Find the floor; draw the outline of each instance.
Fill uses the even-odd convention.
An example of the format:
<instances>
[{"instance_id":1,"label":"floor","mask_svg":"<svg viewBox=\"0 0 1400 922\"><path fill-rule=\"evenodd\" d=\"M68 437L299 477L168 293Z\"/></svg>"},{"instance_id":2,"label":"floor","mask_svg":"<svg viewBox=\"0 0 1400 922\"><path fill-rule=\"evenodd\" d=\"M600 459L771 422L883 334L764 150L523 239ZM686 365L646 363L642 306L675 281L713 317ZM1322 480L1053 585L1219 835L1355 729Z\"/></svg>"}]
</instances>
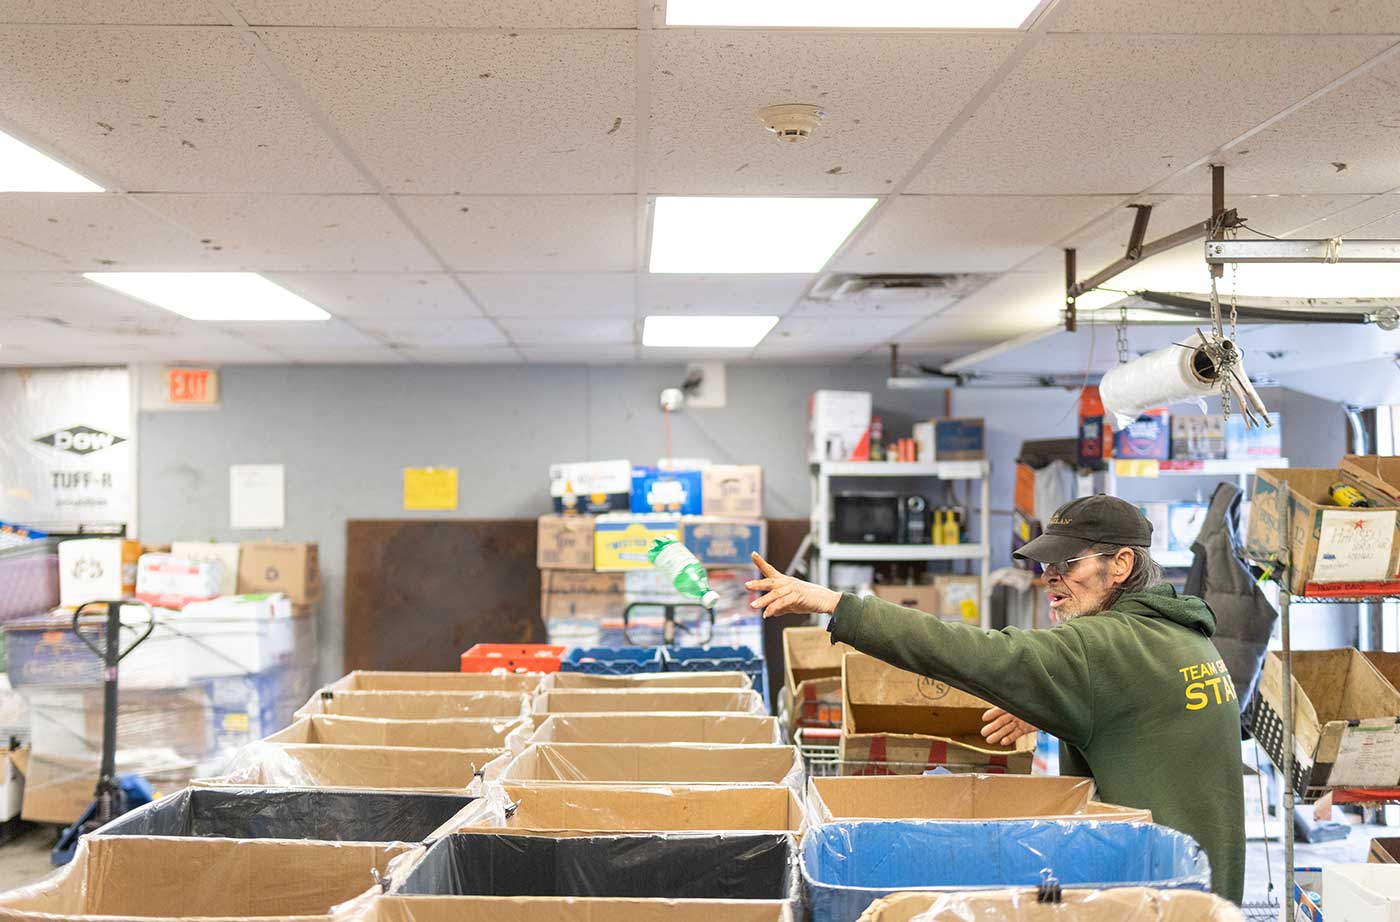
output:
<instances>
[{"instance_id":1,"label":"floor","mask_svg":"<svg viewBox=\"0 0 1400 922\"><path fill-rule=\"evenodd\" d=\"M54 870L50 862L50 852L55 840L57 827L31 825L15 839L0 846L0 890L7 890L35 882Z\"/></svg>"}]
</instances>

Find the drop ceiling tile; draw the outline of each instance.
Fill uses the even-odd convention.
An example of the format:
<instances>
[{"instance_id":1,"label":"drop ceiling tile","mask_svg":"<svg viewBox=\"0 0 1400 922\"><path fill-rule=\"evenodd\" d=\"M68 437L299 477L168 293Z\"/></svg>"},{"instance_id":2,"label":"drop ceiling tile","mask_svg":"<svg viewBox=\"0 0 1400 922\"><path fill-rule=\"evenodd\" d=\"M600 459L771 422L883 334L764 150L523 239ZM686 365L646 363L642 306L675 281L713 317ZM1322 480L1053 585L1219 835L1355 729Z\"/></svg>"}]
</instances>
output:
<instances>
[{"instance_id":1,"label":"drop ceiling tile","mask_svg":"<svg viewBox=\"0 0 1400 922\"><path fill-rule=\"evenodd\" d=\"M0 193L0 239L11 244L0 250L0 270L67 269L73 271L125 271L141 269L194 270L216 268L212 258L189 233L136 205L128 195L63 193Z\"/></svg>"},{"instance_id":2,"label":"drop ceiling tile","mask_svg":"<svg viewBox=\"0 0 1400 922\"><path fill-rule=\"evenodd\" d=\"M637 4L631 0L553 0L548 4L522 0L462 0L447 4L425 0L398 0L390 5L378 0L234 0L234 6L247 22L254 25L421 28L440 27L487 29L502 28L538 29L545 28L635 29L637 25Z\"/></svg>"},{"instance_id":3,"label":"drop ceiling tile","mask_svg":"<svg viewBox=\"0 0 1400 922\"><path fill-rule=\"evenodd\" d=\"M1119 202L1115 196L903 196L886 203L875 218L834 265L840 271L883 273L999 272L1008 270Z\"/></svg>"},{"instance_id":4,"label":"drop ceiling tile","mask_svg":"<svg viewBox=\"0 0 1400 922\"><path fill-rule=\"evenodd\" d=\"M410 219L454 270L493 272L593 272L632 271L636 261L634 234L636 220L635 195L550 196L400 196L397 200Z\"/></svg>"},{"instance_id":5,"label":"drop ceiling tile","mask_svg":"<svg viewBox=\"0 0 1400 922\"><path fill-rule=\"evenodd\" d=\"M823 321L827 320L844 321L866 318L911 318L908 323L917 318L932 316L942 312L956 302L956 298L935 295L927 298L913 299L893 299L882 302L874 301L835 301L803 300L785 315L794 319Z\"/></svg>"},{"instance_id":6,"label":"drop ceiling tile","mask_svg":"<svg viewBox=\"0 0 1400 922\"><path fill-rule=\"evenodd\" d=\"M590 345L586 348L581 348L540 345L523 345L520 350L527 361L533 364L576 364L599 365L623 365L632 364L637 358L638 348L633 346Z\"/></svg>"},{"instance_id":7,"label":"drop ceiling tile","mask_svg":"<svg viewBox=\"0 0 1400 922\"><path fill-rule=\"evenodd\" d=\"M298 345L283 348L285 360L297 364L321 365L380 364L407 364L411 361L406 353L383 345L377 346L326 349Z\"/></svg>"},{"instance_id":8,"label":"drop ceiling tile","mask_svg":"<svg viewBox=\"0 0 1400 922\"><path fill-rule=\"evenodd\" d=\"M215 263L224 267L252 271L295 270L415 271L441 268L430 254L377 195L311 195L307 196L228 194L186 195L140 195L141 202L189 230Z\"/></svg>"},{"instance_id":9,"label":"drop ceiling tile","mask_svg":"<svg viewBox=\"0 0 1400 922\"><path fill-rule=\"evenodd\" d=\"M1354 33L1363 34L1400 33L1400 7L1386 2L1279 2L1275 0L1237 0L1224 4L1210 0L1178 0L1168 5L1155 0L1061 0L1049 15L1048 26L1051 31L1115 33L1155 32L1182 33Z\"/></svg>"},{"instance_id":10,"label":"drop ceiling tile","mask_svg":"<svg viewBox=\"0 0 1400 922\"><path fill-rule=\"evenodd\" d=\"M242 339L279 350L301 348L316 349L364 348L382 345L375 337L346 321L334 318L325 321L289 322L266 322L218 323L212 325Z\"/></svg>"},{"instance_id":11,"label":"drop ceiling tile","mask_svg":"<svg viewBox=\"0 0 1400 922\"><path fill-rule=\"evenodd\" d=\"M444 319L479 317L482 313L451 276L445 273L295 273L270 273L271 280L306 298L336 316L356 321L405 319L409 318Z\"/></svg>"},{"instance_id":12,"label":"drop ceiling tile","mask_svg":"<svg viewBox=\"0 0 1400 922\"><path fill-rule=\"evenodd\" d=\"M644 274L641 280L643 300L641 314L712 314L716 315L785 314L802 295L815 278L808 275L700 275Z\"/></svg>"},{"instance_id":13,"label":"drop ceiling tile","mask_svg":"<svg viewBox=\"0 0 1400 922\"><path fill-rule=\"evenodd\" d=\"M1054 34L1045 36L935 158L908 191L926 193L1130 193L1150 187L1388 47L1394 40L1372 36L1149 36Z\"/></svg>"},{"instance_id":14,"label":"drop ceiling tile","mask_svg":"<svg viewBox=\"0 0 1400 922\"><path fill-rule=\"evenodd\" d=\"M518 351L509 347L482 348L460 347L434 347L404 348L401 351L416 363L429 364L518 364L523 361Z\"/></svg>"},{"instance_id":15,"label":"drop ceiling tile","mask_svg":"<svg viewBox=\"0 0 1400 922\"><path fill-rule=\"evenodd\" d=\"M742 363L752 359L755 353L755 349L737 349L707 348L703 349L639 347L637 354L640 362L644 364L682 366L686 363L696 361L716 361L732 363Z\"/></svg>"},{"instance_id":16,"label":"drop ceiling tile","mask_svg":"<svg viewBox=\"0 0 1400 922\"><path fill-rule=\"evenodd\" d=\"M1031 331L1055 324L1053 315L1048 321L1042 320L1037 313L1009 312L990 316L973 314L950 314L931 319L906 331L900 339L900 344L914 349L929 348L951 354L967 347L981 348L1010 340ZM1113 351L1113 339L1112 334L1098 337L1106 354Z\"/></svg>"},{"instance_id":17,"label":"drop ceiling tile","mask_svg":"<svg viewBox=\"0 0 1400 922\"><path fill-rule=\"evenodd\" d=\"M635 32L373 32L289 30L264 33L264 39L342 133L384 186L394 192L461 193L623 192L634 190L635 100Z\"/></svg>"},{"instance_id":18,"label":"drop ceiling tile","mask_svg":"<svg viewBox=\"0 0 1400 922\"><path fill-rule=\"evenodd\" d=\"M381 341L405 348L485 348L509 345L506 338L494 322L483 318L454 319L450 320L401 318L384 318L380 320L363 320L358 323L363 331Z\"/></svg>"},{"instance_id":19,"label":"drop ceiling tile","mask_svg":"<svg viewBox=\"0 0 1400 922\"><path fill-rule=\"evenodd\" d=\"M902 317L821 318L788 316L782 319L762 342L775 347L813 345L827 347L838 345L861 348L890 341L912 324L912 318Z\"/></svg>"},{"instance_id":20,"label":"drop ceiling tile","mask_svg":"<svg viewBox=\"0 0 1400 922\"><path fill-rule=\"evenodd\" d=\"M14 24L35 23L100 24L227 25L227 19L217 13L212 4L190 2L186 0L65 0L61 3L50 0L0 0L0 23Z\"/></svg>"},{"instance_id":21,"label":"drop ceiling tile","mask_svg":"<svg viewBox=\"0 0 1400 922\"><path fill-rule=\"evenodd\" d=\"M134 191L272 191L327 192L367 191L367 185L251 51L241 34L231 29L60 29L12 27L0 32L0 60L6 60L5 80L0 81L0 109L24 136L51 146L100 182L105 178Z\"/></svg>"},{"instance_id":22,"label":"drop ceiling tile","mask_svg":"<svg viewBox=\"0 0 1400 922\"><path fill-rule=\"evenodd\" d=\"M636 341L636 323L632 318L514 317L500 317L499 321L513 342L525 345L545 345L576 344L580 346L595 345L630 345Z\"/></svg>"},{"instance_id":23,"label":"drop ceiling tile","mask_svg":"<svg viewBox=\"0 0 1400 922\"><path fill-rule=\"evenodd\" d=\"M789 193L812 194L884 192L905 176L923 152L1021 40L1021 35L958 35L696 29L656 31L654 38L648 178L651 189L669 193ZM755 111L765 105L794 102L819 105L829 114L806 142L784 143L765 130Z\"/></svg>"},{"instance_id":24,"label":"drop ceiling tile","mask_svg":"<svg viewBox=\"0 0 1400 922\"><path fill-rule=\"evenodd\" d=\"M840 347L829 344L773 343L765 342L753 351L751 358L758 361L794 364L803 362L829 364L839 364L852 362L860 358L869 347L855 345Z\"/></svg>"},{"instance_id":25,"label":"drop ceiling tile","mask_svg":"<svg viewBox=\"0 0 1400 922\"><path fill-rule=\"evenodd\" d=\"M40 273L0 272L0 317L24 317L58 324L76 322L164 322L177 317L172 313L121 294L83 278L77 273L44 272Z\"/></svg>"},{"instance_id":26,"label":"drop ceiling tile","mask_svg":"<svg viewBox=\"0 0 1400 922\"><path fill-rule=\"evenodd\" d=\"M461 279L488 315L523 317L531 316L548 317L587 316L592 317L624 316L630 318L635 314L635 276L630 273L477 273L460 275Z\"/></svg>"}]
</instances>

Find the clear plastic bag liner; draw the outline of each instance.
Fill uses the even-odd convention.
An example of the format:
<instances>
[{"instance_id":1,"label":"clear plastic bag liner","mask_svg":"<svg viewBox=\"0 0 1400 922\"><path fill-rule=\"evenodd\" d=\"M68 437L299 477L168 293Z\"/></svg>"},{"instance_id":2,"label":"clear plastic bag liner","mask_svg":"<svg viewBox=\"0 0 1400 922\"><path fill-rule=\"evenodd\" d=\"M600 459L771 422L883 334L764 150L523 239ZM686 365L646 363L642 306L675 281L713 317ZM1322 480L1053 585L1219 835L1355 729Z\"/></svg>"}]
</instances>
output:
<instances>
[{"instance_id":1,"label":"clear plastic bag liner","mask_svg":"<svg viewBox=\"0 0 1400 922\"><path fill-rule=\"evenodd\" d=\"M803 840L801 873L813 922L855 922L875 899L905 890L998 888L1038 886L1046 869L1065 887L1151 886L1166 889L1209 890L1210 870L1205 853L1190 836L1153 824L1020 820L980 822L911 821L835 823L813 828Z\"/></svg>"},{"instance_id":2,"label":"clear plastic bag liner","mask_svg":"<svg viewBox=\"0 0 1400 922\"><path fill-rule=\"evenodd\" d=\"M861 922L1245 922L1240 909L1225 899L1207 893L1129 887L1109 890L1063 890L1059 906L1039 902L1037 889L933 893L902 893L876 901L861 917Z\"/></svg>"},{"instance_id":3,"label":"clear plastic bag liner","mask_svg":"<svg viewBox=\"0 0 1400 922\"><path fill-rule=\"evenodd\" d=\"M722 689L745 690L752 688L752 681L746 673L735 671L717 672L643 673L631 675L612 675L562 671L545 676L539 691L564 690L647 690Z\"/></svg>"},{"instance_id":4,"label":"clear plastic bag liner","mask_svg":"<svg viewBox=\"0 0 1400 922\"><path fill-rule=\"evenodd\" d=\"M917 775L814 777L808 779L806 804L809 821L814 825L859 819L991 820L996 819L1082 819L1108 821L1151 822L1151 811L1094 802L1095 786L1092 778L971 774Z\"/></svg>"},{"instance_id":5,"label":"clear plastic bag liner","mask_svg":"<svg viewBox=\"0 0 1400 922\"><path fill-rule=\"evenodd\" d=\"M773 900L667 900L623 898L565 897L459 897L369 895L337 909L335 915L341 922L461 922L464 918L477 922L681 922L783 922L789 918L786 902Z\"/></svg>"},{"instance_id":6,"label":"clear plastic bag liner","mask_svg":"<svg viewBox=\"0 0 1400 922\"><path fill-rule=\"evenodd\" d=\"M434 837L460 831L495 828L520 833L562 835L612 833L701 831L727 832L784 831L802 835L806 817L800 802L790 788L779 785L715 786L636 786L569 784L489 784L482 795L457 814Z\"/></svg>"},{"instance_id":7,"label":"clear plastic bag liner","mask_svg":"<svg viewBox=\"0 0 1400 922\"><path fill-rule=\"evenodd\" d=\"M535 696L532 707L535 714L653 712L723 712L760 715L767 715L768 711L761 697L753 690L713 689L624 690L608 689L550 690Z\"/></svg>"},{"instance_id":8,"label":"clear plastic bag liner","mask_svg":"<svg viewBox=\"0 0 1400 922\"><path fill-rule=\"evenodd\" d=\"M470 749L509 748L512 735L529 725L524 720L503 718L452 718L429 720L395 720L376 718L315 715L300 719L284 729L265 738L265 742L303 744Z\"/></svg>"},{"instance_id":9,"label":"clear plastic bag liner","mask_svg":"<svg viewBox=\"0 0 1400 922\"><path fill-rule=\"evenodd\" d=\"M276 840L197 839L130 836L104 837L84 837L72 862L36 884L0 893L0 919L24 919L104 917L137 918L284 918L322 915L373 886L375 874L387 874L391 859L411 848L400 843L349 843Z\"/></svg>"},{"instance_id":10,"label":"clear plastic bag liner","mask_svg":"<svg viewBox=\"0 0 1400 922\"><path fill-rule=\"evenodd\" d=\"M402 691L340 691L322 688L293 715L298 718L320 714L405 720L419 720L449 718L516 718L530 716L530 697L522 693L499 691L466 692Z\"/></svg>"},{"instance_id":11,"label":"clear plastic bag liner","mask_svg":"<svg viewBox=\"0 0 1400 922\"><path fill-rule=\"evenodd\" d=\"M761 746L686 744L613 745L607 744L532 744L515 757L499 777L503 782L652 783L707 784L731 785L753 783L786 785L801 797L804 773L800 756L795 747L776 745Z\"/></svg>"},{"instance_id":12,"label":"clear plastic bag liner","mask_svg":"<svg viewBox=\"0 0 1400 922\"><path fill-rule=\"evenodd\" d=\"M104 836L150 836L255 839L296 839L357 842L422 842L430 838L435 830L474 801L471 796L430 793L248 788L208 789L194 788L159 799L110 822L95 833Z\"/></svg>"},{"instance_id":13,"label":"clear plastic bag liner","mask_svg":"<svg viewBox=\"0 0 1400 922\"><path fill-rule=\"evenodd\" d=\"M449 835L430 847L402 879L394 879L392 893L407 895L633 897L637 898L773 900L790 899L794 892L793 868L795 840L788 834L660 834L556 838L488 833Z\"/></svg>"},{"instance_id":14,"label":"clear plastic bag liner","mask_svg":"<svg viewBox=\"0 0 1400 922\"><path fill-rule=\"evenodd\" d=\"M555 714L547 716L528 740L534 743L610 743L614 744L683 743L763 745L782 743L780 726L777 718L756 715L704 712L671 713L606 714Z\"/></svg>"},{"instance_id":15,"label":"clear plastic bag liner","mask_svg":"<svg viewBox=\"0 0 1400 922\"><path fill-rule=\"evenodd\" d=\"M545 676L538 673L508 673L503 670L489 673L386 671L355 670L326 686L333 691L407 691L430 692L509 692L530 694L538 691Z\"/></svg>"},{"instance_id":16,"label":"clear plastic bag liner","mask_svg":"<svg viewBox=\"0 0 1400 922\"><path fill-rule=\"evenodd\" d=\"M193 782L197 786L253 785L283 787L328 787L424 790L476 793L482 780L493 780L509 761L506 750L465 750L407 747L378 748L264 743L254 743L240 752L223 775Z\"/></svg>"}]
</instances>

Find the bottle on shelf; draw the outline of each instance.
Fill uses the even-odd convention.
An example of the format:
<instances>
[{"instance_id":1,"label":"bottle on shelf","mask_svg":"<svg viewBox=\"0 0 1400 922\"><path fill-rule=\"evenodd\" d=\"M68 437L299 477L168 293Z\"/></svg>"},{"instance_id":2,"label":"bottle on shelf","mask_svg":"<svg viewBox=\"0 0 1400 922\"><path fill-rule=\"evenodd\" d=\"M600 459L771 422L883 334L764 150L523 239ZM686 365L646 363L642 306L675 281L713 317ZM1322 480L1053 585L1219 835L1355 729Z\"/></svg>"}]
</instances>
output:
<instances>
[{"instance_id":1,"label":"bottle on shelf","mask_svg":"<svg viewBox=\"0 0 1400 922\"><path fill-rule=\"evenodd\" d=\"M873 416L871 421L870 434L869 460L873 462L881 462L886 460L886 456L883 435L883 419L879 416Z\"/></svg>"},{"instance_id":2,"label":"bottle on shelf","mask_svg":"<svg viewBox=\"0 0 1400 922\"><path fill-rule=\"evenodd\" d=\"M648 557L652 564L667 575L675 589L682 595L699 600L706 608L714 609L720 600L719 594L710 587L706 570L692 552L672 536L665 536L655 540L648 552Z\"/></svg>"}]
</instances>

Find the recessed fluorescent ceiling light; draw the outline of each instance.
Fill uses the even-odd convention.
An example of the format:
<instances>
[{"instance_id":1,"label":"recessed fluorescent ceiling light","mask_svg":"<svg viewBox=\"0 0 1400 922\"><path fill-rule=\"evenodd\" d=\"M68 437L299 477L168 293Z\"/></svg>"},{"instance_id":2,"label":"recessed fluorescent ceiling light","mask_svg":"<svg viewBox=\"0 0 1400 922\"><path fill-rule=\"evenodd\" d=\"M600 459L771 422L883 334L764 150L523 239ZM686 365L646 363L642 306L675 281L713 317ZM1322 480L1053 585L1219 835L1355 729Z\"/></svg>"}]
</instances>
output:
<instances>
[{"instance_id":1,"label":"recessed fluorescent ceiling light","mask_svg":"<svg viewBox=\"0 0 1400 922\"><path fill-rule=\"evenodd\" d=\"M312 321L329 319L330 315L319 307L256 273L240 272L92 272L83 274L89 280L193 320L234 322L251 321Z\"/></svg>"},{"instance_id":2,"label":"recessed fluorescent ceiling light","mask_svg":"<svg viewBox=\"0 0 1400 922\"><path fill-rule=\"evenodd\" d=\"M1023 27L1042 0L962 0L956 3L949 0L668 0L666 14L667 25L815 28L1000 29L1018 29Z\"/></svg>"},{"instance_id":3,"label":"recessed fluorescent ceiling light","mask_svg":"<svg viewBox=\"0 0 1400 922\"><path fill-rule=\"evenodd\" d=\"M643 333L643 347L702 348L754 348L778 322L778 316L730 316L650 315L645 318Z\"/></svg>"},{"instance_id":4,"label":"recessed fluorescent ceiling light","mask_svg":"<svg viewBox=\"0 0 1400 922\"><path fill-rule=\"evenodd\" d=\"M0 132L0 192L103 192L103 188L64 165L7 134Z\"/></svg>"},{"instance_id":5,"label":"recessed fluorescent ceiling light","mask_svg":"<svg viewBox=\"0 0 1400 922\"><path fill-rule=\"evenodd\" d=\"M696 197L664 196L655 199L649 268L652 273L813 273L821 270L838 247L875 204L875 198L748 197Z\"/></svg>"}]
</instances>

